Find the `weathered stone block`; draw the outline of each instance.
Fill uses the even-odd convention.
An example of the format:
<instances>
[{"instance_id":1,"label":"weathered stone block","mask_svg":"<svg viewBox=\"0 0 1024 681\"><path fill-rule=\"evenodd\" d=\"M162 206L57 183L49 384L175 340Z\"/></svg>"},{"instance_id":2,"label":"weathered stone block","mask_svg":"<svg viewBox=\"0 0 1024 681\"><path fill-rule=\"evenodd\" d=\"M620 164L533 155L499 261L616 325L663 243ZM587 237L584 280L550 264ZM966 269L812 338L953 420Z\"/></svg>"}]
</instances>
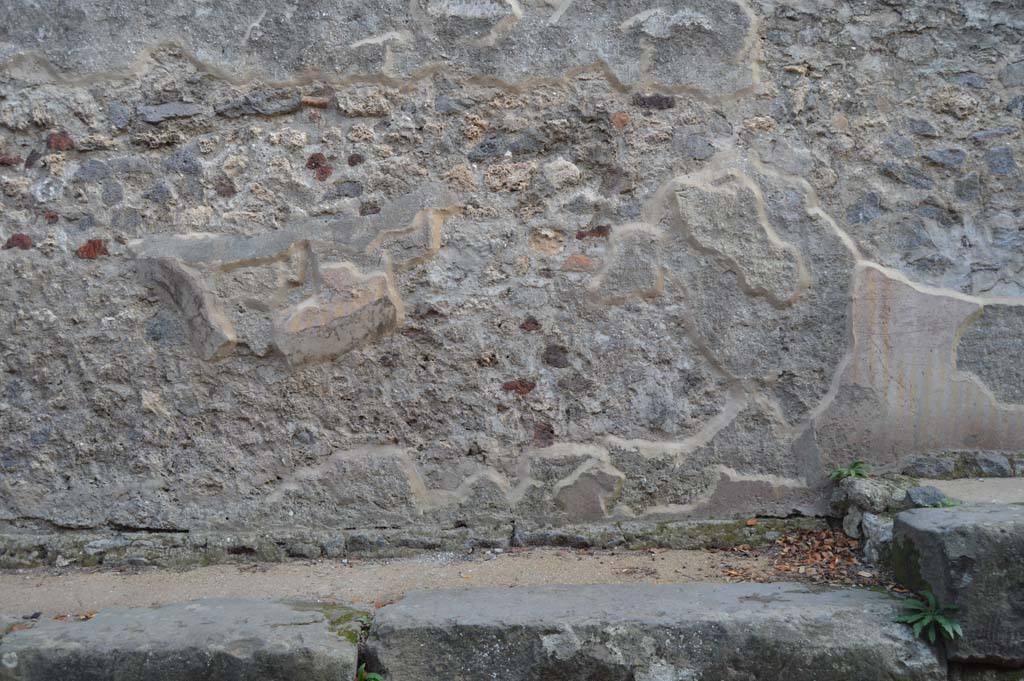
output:
<instances>
[{"instance_id":1,"label":"weathered stone block","mask_svg":"<svg viewBox=\"0 0 1024 681\"><path fill-rule=\"evenodd\" d=\"M896 481L883 478L850 478L841 479L832 493L832 508L841 511L854 507L860 510L878 514L886 513L907 508L906 494L907 486Z\"/></svg>"},{"instance_id":2,"label":"weathered stone block","mask_svg":"<svg viewBox=\"0 0 1024 681\"><path fill-rule=\"evenodd\" d=\"M957 661L985 663L1024 668L1024 571L1021 567L1024 556L1024 506L1004 505L964 505L951 508L909 510L898 515L894 527L894 570L898 580L912 588L932 591L940 602L957 605L964 636L946 644L949 659Z\"/></svg>"},{"instance_id":3,"label":"weathered stone block","mask_svg":"<svg viewBox=\"0 0 1024 681\"><path fill-rule=\"evenodd\" d=\"M403 314L401 301L391 288L385 274L379 273L364 275L351 265L339 264L321 266L322 288L319 294L281 311L274 320L273 343L292 364L330 358L391 333L401 324Z\"/></svg>"},{"instance_id":4,"label":"weathered stone block","mask_svg":"<svg viewBox=\"0 0 1024 681\"><path fill-rule=\"evenodd\" d=\"M0 639L0 681L89 681L114 678L127 681L241 681L245 679L331 681L354 678L356 667L356 642L359 630L358 611L345 606L236 599L213 599L153 608L114 608L102 611L88 621L39 620L31 629L14 632Z\"/></svg>"},{"instance_id":5,"label":"weathered stone block","mask_svg":"<svg viewBox=\"0 0 1024 681\"><path fill-rule=\"evenodd\" d=\"M693 584L676 586L656 585L549 586L508 589L486 588L414 593L378 612L367 643L371 666L386 671L389 681L459 678L465 681L557 679L568 681L591 679L755 679L762 681L817 681L827 679L854 681L946 679L945 667L936 651L913 636L909 628L893 622L899 602L883 595L857 590L815 592L796 584Z\"/></svg>"},{"instance_id":6,"label":"weathered stone block","mask_svg":"<svg viewBox=\"0 0 1024 681\"><path fill-rule=\"evenodd\" d=\"M888 563L890 559L893 534L893 521L891 517L880 516L870 513L864 513L861 520L861 530L865 540L863 554L865 562L876 565Z\"/></svg>"}]
</instances>

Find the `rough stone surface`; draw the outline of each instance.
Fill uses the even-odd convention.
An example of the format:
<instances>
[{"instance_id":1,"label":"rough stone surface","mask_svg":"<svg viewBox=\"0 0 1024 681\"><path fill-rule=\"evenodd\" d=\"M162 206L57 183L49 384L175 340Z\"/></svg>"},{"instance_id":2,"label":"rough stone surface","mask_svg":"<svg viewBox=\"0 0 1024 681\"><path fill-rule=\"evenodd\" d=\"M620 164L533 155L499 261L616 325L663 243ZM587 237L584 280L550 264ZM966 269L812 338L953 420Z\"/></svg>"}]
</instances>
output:
<instances>
[{"instance_id":1,"label":"rough stone surface","mask_svg":"<svg viewBox=\"0 0 1024 681\"><path fill-rule=\"evenodd\" d=\"M30 629L13 632L0 639L0 679L7 681L87 681L105 679L160 681L241 681L245 679L331 681L354 678L356 670L356 640L359 632L358 611L345 606L236 599L213 599L153 608L114 608L103 610L87 621L39 619Z\"/></svg>"},{"instance_id":2,"label":"rough stone surface","mask_svg":"<svg viewBox=\"0 0 1024 681\"><path fill-rule=\"evenodd\" d=\"M941 602L959 606L957 616L963 628L964 636L946 644L949 660L1024 668L1024 573L1021 569L1021 558L1024 554L1024 506L978 504L939 509L914 509L897 515L894 527L894 568L897 579L913 588L931 590Z\"/></svg>"},{"instance_id":3,"label":"rough stone surface","mask_svg":"<svg viewBox=\"0 0 1024 681\"><path fill-rule=\"evenodd\" d=\"M388 680L399 681L452 677L470 681L498 678L508 681L547 678L567 679L729 679L756 678L762 681L810 681L826 678L860 681L946 679L945 667L934 650L912 636L909 628L892 622L899 603L892 598L865 591L812 591L794 584L745 584L715 585L698 583L679 586L609 585L594 587L537 587L416 592L377 612L368 641L369 668L386 670Z\"/></svg>"},{"instance_id":4,"label":"rough stone surface","mask_svg":"<svg viewBox=\"0 0 1024 681\"><path fill-rule=\"evenodd\" d=\"M1004 451L953 451L937 452L913 456L899 463L896 467L901 473L916 478L939 479L953 479L971 477L998 478L1021 476L1020 470L1024 470L1024 452L1008 450Z\"/></svg>"},{"instance_id":5,"label":"rough stone surface","mask_svg":"<svg viewBox=\"0 0 1024 681\"><path fill-rule=\"evenodd\" d=\"M987 451L1007 458L986 463L988 471L1022 470L1024 411L1019 357L1024 288L1021 8L1008 0L885 2L881 0L628 0L620 3L330 0L313 3L80 0L55 10L46 3L0 0L0 244L21 233L34 247L0 249L0 547L19 560L92 560L108 553L63 555L82 532L94 539L149 532L142 540L184 551L201 545L181 537L263 535L260 552L314 553L345 532L352 551L401 536L400 547L477 540L596 538L617 525L825 513L829 470L857 459L892 465L938 452Z\"/></svg>"},{"instance_id":6,"label":"rough stone surface","mask_svg":"<svg viewBox=\"0 0 1024 681\"><path fill-rule=\"evenodd\" d=\"M1021 681L1023 673L1019 670L1013 670L995 667L972 665L964 665L952 663L949 670L949 681Z\"/></svg>"},{"instance_id":7,"label":"rough stone surface","mask_svg":"<svg viewBox=\"0 0 1024 681\"><path fill-rule=\"evenodd\" d=\"M893 528L894 522L891 517L877 515L870 513L863 513L861 520L861 529L864 539L863 556L866 563L876 565L889 565L890 561L893 536Z\"/></svg>"},{"instance_id":8,"label":"rough stone surface","mask_svg":"<svg viewBox=\"0 0 1024 681\"><path fill-rule=\"evenodd\" d=\"M928 485L913 487L907 490L906 495L908 505L915 507L935 507L945 503L949 503L953 501L946 496L946 494L936 487Z\"/></svg>"},{"instance_id":9,"label":"rough stone surface","mask_svg":"<svg viewBox=\"0 0 1024 681\"><path fill-rule=\"evenodd\" d=\"M839 481L832 493L832 509L839 512L852 508L877 514L890 513L908 508L907 495L912 481L886 478L863 478L849 477Z\"/></svg>"}]
</instances>

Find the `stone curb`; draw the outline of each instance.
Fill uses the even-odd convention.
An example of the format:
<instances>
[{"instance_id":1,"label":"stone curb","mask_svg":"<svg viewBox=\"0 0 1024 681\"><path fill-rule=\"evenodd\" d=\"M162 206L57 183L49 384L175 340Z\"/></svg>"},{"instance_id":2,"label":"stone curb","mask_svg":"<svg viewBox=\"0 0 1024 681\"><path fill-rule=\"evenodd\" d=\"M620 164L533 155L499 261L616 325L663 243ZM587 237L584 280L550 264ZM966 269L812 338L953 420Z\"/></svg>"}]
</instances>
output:
<instances>
[{"instance_id":1,"label":"stone curb","mask_svg":"<svg viewBox=\"0 0 1024 681\"><path fill-rule=\"evenodd\" d=\"M240 599L210 599L155 608L114 608L102 611L87 621L40 620L30 629L17 631L0 638L0 681L86 681L114 679L121 681L235 681L258 679L262 681L346 681L355 677L360 612L350 607L327 604Z\"/></svg>"},{"instance_id":2,"label":"stone curb","mask_svg":"<svg viewBox=\"0 0 1024 681\"><path fill-rule=\"evenodd\" d=\"M367 643L368 666L386 673L387 681L418 681L445 678L514 681L549 678L569 681L591 679L757 679L761 681L858 681L947 679L946 665L938 652L913 636L910 628L892 621L900 610L897 598L861 590L813 590L798 584L694 584L680 585L549 586L522 588L487 588L413 593L378 612Z\"/></svg>"}]
</instances>

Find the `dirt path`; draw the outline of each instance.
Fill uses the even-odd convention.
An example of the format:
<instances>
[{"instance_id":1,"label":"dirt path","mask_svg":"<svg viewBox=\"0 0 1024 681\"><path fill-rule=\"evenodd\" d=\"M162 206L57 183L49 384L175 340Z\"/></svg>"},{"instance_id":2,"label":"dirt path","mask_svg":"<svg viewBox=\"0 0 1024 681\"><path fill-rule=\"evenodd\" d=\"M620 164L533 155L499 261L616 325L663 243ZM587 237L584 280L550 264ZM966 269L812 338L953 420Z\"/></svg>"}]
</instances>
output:
<instances>
[{"instance_id":1,"label":"dirt path","mask_svg":"<svg viewBox=\"0 0 1024 681\"><path fill-rule=\"evenodd\" d=\"M949 480L920 480L921 485L932 485L939 488L948 496L967 502L1016 504L1024 503L1024 479L1018 477L1014 478L969 478Z\"/></svg>"},{"instance_id":2,"label":"dirt path","mask_svg":"<svg viewBox=\"0 0 1024 681\"><path fill-rule=\"evenodd\" d=\"M127 571L75 569L8 570L0 572L0 613L25 614L40 611L46 616L83 613L113 606L145 606L210 597L288 597L371 604L396 600L409 590L478 586L507 586L540 584L675 583L694 581L723 581L725 569L765 569L770 559L727 552L688 551L634 552L582 552L554 549L534 549L504 553L486 553L467 556L447 553L390 561L317 561L251 565L222 565L177 571L144 568Z\"/></svg>"}]
</instances>

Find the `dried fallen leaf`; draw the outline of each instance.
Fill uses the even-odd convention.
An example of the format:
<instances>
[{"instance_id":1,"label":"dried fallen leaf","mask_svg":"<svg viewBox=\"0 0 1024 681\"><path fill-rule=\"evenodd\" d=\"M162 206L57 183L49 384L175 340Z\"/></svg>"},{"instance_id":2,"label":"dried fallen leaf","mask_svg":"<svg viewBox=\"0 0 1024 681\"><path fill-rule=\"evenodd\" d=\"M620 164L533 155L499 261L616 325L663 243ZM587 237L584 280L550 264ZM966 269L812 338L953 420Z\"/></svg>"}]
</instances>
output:
<instances>
[{"instance_id":1,"label":"dried fallen leaf","mask_svg":"<svg viewBox=\"0 0 1024 681\"><path fill-rule=\"evenodd\" d=\"M17 623L13 625L8 629L8 633L26 630L32 628L33 624L29 622L24 622L22 623Z\"/></svg>"},{"instance_id":2,"label":"dried fallen leaf","mask_svg":"<svg viewBox=\"0 0 1024 681\"><path fill-rule=\"evenodd\" d=\"M757 526L758 522L757 518L751 518L746 521L746 526L751 527Z\"/></svg>"}]
</instances>

